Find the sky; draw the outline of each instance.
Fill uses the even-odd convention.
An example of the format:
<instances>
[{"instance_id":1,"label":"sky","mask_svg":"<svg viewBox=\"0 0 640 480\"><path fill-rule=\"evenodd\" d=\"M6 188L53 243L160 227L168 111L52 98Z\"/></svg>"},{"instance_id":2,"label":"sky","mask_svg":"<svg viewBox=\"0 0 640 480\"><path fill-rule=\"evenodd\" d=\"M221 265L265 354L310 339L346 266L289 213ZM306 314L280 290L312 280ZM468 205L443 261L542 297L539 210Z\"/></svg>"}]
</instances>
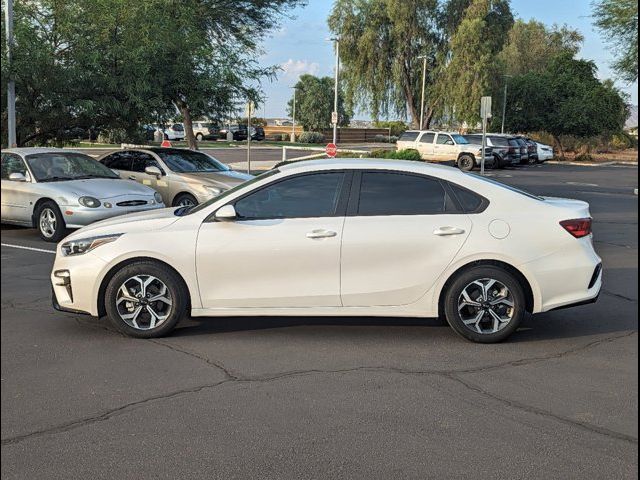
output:
<instances>
[{"instance_id":1,"label":"sky","mask_svg":"<svg viewBox=\"0 0 640 480\"><path fill-rule=\"evenodd\" d=\"M262 83L266 98L266 104L257 111L258 116L275 117L286 117L286 105L292 94L291 88L301 74L308 73L319 76L333 76L335 58L332 43L326 40L331 36L326 22L333 4L333 0L308 0L307 5L293 10L281 24L263 43L264 52L259 61L264 65L279 65L282 69L275 81ZM515 17L525 20L535 19L549 25L556 23L560 25L565 24L581 32L585 38L579 57L594 61L598 67L598 76L603 79L615 77L609 66L613 59L610 50L599 33L592 25L591 12L591 0L512 0L511 5ZM618 86L630 95L630 103L638 105L638 84L628 85L618 82ZM355 117L359 119L368 119L366 113L359 112Z\"/></svg>"}]
</instances>

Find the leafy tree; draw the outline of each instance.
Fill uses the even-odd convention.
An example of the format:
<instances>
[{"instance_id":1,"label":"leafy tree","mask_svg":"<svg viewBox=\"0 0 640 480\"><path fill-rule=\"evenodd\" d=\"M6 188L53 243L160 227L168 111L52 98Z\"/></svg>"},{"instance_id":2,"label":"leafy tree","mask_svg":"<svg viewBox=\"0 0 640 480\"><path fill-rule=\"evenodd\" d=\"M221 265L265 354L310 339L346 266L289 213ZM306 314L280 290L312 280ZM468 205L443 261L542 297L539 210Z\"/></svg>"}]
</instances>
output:
<instances>
[{"instance_id":1,"label":"leafy tree","mask_svg":"<svg viewBox=\"0 0 640 480\"><path fill-rule=\"evenodd\" d=\"M295 86L296 90L296 122L302 125L305 130L312 131L317 131L322 129L331 127L331 117L334 107L334 79L329 77L317 77L309 74L301 75ZM350 121L350 113L345 109L344 100L341 92L339 92L338 103L339 126L348 126ZM288 114L293 117L293 96L288 103Z\"/></svg>"},{"instance_id":2,"label":"leafy tree","mask_svg":"<svg viewBox=\"0 0 640 480\"><path fill-rule=\"evenodd\" d=\"M613 66L618 75L624 80L630 83L637 81L638 75L638 0L597 0L594 5L594 13L595 25L602 33L615 50L617 58Z\"/></svg>"},{"instance_id":3,"label":"leafy tree","mask_svg":"<svg viewBox=\"0 0 640 480\"><path fill-rule=\"evenodd\" d=\"M584 39L580 33L565 26L559 27L555 25L549 28L540 22L533 20L526 22L522 20L517 20L509 31L506 43L498 58L502 65L503 72L508 75L520 75L533 71L544 71L554 57L565 52L574 55L578 53Z\"/></svg>"},{"instance_id":4,"label":"leafy tree","mask_svg":"<svg viewBox=\"0 0 640 480\"><path fill-rule=\"evenodd\" d=\"M405 117L409 114L414 124L419 124L422 72L423 61L418 56L427 55L429 64L427 84L431 86L436 75L434 71L442 41L437 22L438 0L336 0L328 22L333 33L341 38L340 49L343 68L342 76L345 86L345 97L350 108L360 107L368 110L375 119L393 114ZM427 124L432 114L431 106L436 100L427 89Z\"/></svg>"},{"instance_id":5,"label":"leafy tree","mask_svg":"<svg viewBox=\"0 0 640 480\"><path fill-rule=\"evenodd\" d=\"M449 61L443 69L435 88L440 95L456 121L475 125L480 119L479 110L480 98L495 92L498 86L497 81L500 77L500 72L496 57L501 50L507 33L513 23L513 18L507 1L473 0L465 11L463 19L450 40Z\"/></svg>"},{"instance_id":6,"label":"leafy tree","mask_svg":"<svg viewBox=\"0 0 640 480\"><path fill-rule=\"evenodd\" d=\"M563 151L561 136L570 135L584 138L599 135L609 135L621 132L628 114L628 107L623 96L610 81L601 82L597 79L595 63L589 61L573 59L570 53L564 53L552 59L547 69L541 72L531 72L515 77L511 80L507 106L507 128L511 131L522 132L545 131L552 135L562 155Z\"/></svg>"},{"instance_id":7,"label":"leafy tree","mask_svg":"<svg viewBox=\"0 0 640 480\"><path fill-rule=\"evenodd\" d=\"M407 123L400 121L378 121L373 124L378 128L391 129L391 135L399 137L403 133L407 130Z\"/></svg>"}]
</instances>

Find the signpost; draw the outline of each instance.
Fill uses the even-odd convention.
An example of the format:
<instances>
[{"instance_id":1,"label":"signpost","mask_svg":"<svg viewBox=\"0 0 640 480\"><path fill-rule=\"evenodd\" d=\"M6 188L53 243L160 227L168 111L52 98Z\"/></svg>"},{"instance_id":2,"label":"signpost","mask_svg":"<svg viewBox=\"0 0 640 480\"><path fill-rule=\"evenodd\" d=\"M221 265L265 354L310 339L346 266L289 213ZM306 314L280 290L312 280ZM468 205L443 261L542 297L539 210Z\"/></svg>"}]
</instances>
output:
<instances>
[{"instance_id":1,"label":"signpost","mask_svg":"<svg viewBox=\"0 0 640 480\"><path fill-rule=\"evenodd\" d=\"M246 106L247 122L247 173L250 174L251 172L251 138L252 134L251 121L252 113L255 107L254 103L251 101L249 101Z\"/></svg>"},{"instance_id":2,"label":"signpost","mask_svg":"<svg viewBox=\"0 0 640 480\"><path fill-rule=\"evenodd\" d=\"M481 163L481 175L484 175L485 165L486 138L487 123L489 118L491 117L491 113L492 97L488 96L481 97L481 104L480 113L482 120L482 145L481 156L482 154Z\"/></svg>"},{"instance_id":3,"label":"signpost","mask_svg":"<svg viewBox=\"0 0 640 480\"><path fill-rule=\"evenodd\" d=\"M328 143L325 150L328 157L332 158L336 157L337 153L337 146L333 143Z\"/></svg>"}]
</instances>

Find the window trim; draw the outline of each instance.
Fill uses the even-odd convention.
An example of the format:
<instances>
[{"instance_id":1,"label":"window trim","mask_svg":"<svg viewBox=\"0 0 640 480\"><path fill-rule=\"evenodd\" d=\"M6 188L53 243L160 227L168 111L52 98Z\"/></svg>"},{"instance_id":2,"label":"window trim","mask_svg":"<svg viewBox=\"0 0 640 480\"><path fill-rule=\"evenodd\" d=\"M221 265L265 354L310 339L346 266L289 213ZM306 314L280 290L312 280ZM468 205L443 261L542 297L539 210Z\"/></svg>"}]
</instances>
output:
<instances>
[{"instance_id":1,"label":"window trim","mask_svg":"<svg viewBox=\"0 0 640 480\"><path fill-rule=\"evenodd\" d=\"M446 186L448 182L439 178L415 172L402 171L387 169L363 169L359 170L355 170L354 173L346 216L351 217L378 217L401 216L405 217L414 216L426 216L447 215L466 214L457 198L453 194L452 190ZM360 193L363 173L383 173L415 177L438 182L441 186L445 195L445 211L437 213L415 213L393 214L373 214L365 215L359 213ZM451 209L446 209L447 204L452 205Z\"/></svg>"},{"instance_id":2,"label":"window trim","mask_svg":"<svg viewBox=\"0 0 640 480\"><path fill-rule=\"evenodd\" d=\"M339 187L338 199L335 212L331 215L320 216L314 215L310 216L274 217L246 217L238 218L233 222L239 222L269 220L284 220L314 218L326 218L345 217L353 178L353 171L348 169L334 169L330 170L321 170L310 172L303 172L279 178L262 186L248 192L217 208L216 211L226 205L233 205L235 209L236 203L249 196L271 187L279 183L296 178L307 176L335 173L340 173L344 175L342 183ZM211 218L215 219L215 212L213 212Z\"/></svg>"}]
</instances>

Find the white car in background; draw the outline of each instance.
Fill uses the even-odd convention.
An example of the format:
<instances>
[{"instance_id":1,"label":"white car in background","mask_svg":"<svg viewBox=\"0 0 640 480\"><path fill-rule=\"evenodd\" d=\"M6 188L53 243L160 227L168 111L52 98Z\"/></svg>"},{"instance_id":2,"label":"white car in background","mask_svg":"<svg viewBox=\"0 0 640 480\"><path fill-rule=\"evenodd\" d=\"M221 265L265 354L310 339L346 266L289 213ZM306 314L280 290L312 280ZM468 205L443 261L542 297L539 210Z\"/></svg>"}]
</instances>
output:
<instances>
[{"instance_id":1,"label":"white car in background","mask_svg":"<svg viewBox=\"0 0 640 480\"><path fill-rule=\"evenodd\" d=\"M175 141L179 141L184 140L185 136L185 132L183 124L179 123L171 123L173 124L161 125L152 125L156 132L161 134L165 140Z\"/></svg>"},{"instance_id":2,"label":"white car in background","mask_svg":"<svg viewBox=\"0 0 640 480\"><path fill-rule=\"evenodd\" d=\"M542 163L548 160L552 160L554 158L554 154L553 147L539 142L533 142L536 143L537 147L538 159L538 163Z\"/></svg>"},{"instance_id":3,"label":"white car in background","mask_svg":"<svg viewBox=\"0 0 640 480\"><path fill-rule=\"evenodd\" d=\"M201 205L126 216L87 227L69 236L59 245L51 277L54 305L59 309L107 317L120 330L133 337L151 338L167 334L186 316L327 316L444 317L455 331L469 340L486 343L502 341L517 330L526 313L538 313L596 301L602 285L602 264L593 247L589 206L583 201L534 196L493 181L449 167L393 160L341 159L290 163L246 182Z\"/></svg>"}]
</instances>

